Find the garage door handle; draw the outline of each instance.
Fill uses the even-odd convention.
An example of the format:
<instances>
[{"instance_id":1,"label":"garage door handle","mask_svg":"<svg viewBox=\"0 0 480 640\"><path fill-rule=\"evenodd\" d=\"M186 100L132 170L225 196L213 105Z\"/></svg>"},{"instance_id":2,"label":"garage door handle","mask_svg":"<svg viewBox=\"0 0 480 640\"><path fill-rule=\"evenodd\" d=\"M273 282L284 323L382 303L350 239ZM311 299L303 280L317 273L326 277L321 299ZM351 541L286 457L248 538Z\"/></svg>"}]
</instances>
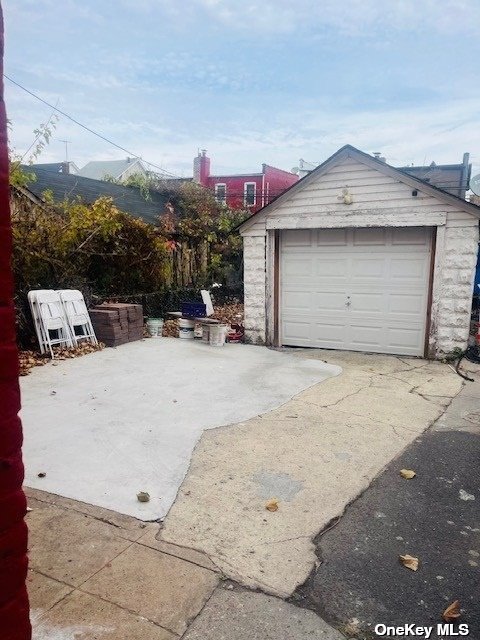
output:
<instances>
[{"instance_id":1,"label":"garage door handle","mask_svg":"<svg viewBox=\"0 0 480 640\"><path fill-rule=\"evenodd\" d=\"M350 306L351 304L351 302L348 298L347 301L345 303L346 306Z\"/></svg>"}]
</instances>

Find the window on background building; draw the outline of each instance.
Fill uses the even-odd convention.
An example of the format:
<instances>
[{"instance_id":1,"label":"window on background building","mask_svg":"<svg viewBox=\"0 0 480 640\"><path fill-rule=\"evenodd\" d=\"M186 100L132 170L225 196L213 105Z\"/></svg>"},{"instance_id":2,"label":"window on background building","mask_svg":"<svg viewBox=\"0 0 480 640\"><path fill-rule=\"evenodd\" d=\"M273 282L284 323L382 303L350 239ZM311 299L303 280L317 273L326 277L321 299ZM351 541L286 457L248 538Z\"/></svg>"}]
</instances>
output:
<instances>
[{"instance_id":1,"label":"window on background building","mask_svg":"<svg viewBox=\"0 0 480 640\"><path fill-rule=\"evenodd\" d=\"M251 206L255 205L256 199L256 183L244 183L244 205Z\"/></svg>"},{"instance_id":2,"label":"window on background building","mask_svg":"<svg viewBox=\"0 0 480 640\"><path fill-rule=\"evenodd\" d=\"M215 197L217 202L220 203L226 203L226 184L220 183L215 185Z\"/></svg>"}]
</instances>

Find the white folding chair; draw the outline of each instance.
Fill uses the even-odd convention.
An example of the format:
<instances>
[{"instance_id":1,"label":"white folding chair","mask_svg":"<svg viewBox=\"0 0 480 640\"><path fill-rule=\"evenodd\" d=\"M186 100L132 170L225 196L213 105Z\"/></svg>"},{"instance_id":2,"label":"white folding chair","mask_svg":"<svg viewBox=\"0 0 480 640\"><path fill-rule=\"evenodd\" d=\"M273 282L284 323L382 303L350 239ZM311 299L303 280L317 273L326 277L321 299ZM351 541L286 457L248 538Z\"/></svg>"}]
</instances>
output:
<instances>
[{"instance_id":1,"label":"white folding chair","mask_svg":"<svg viewBox=\"0 0 480 640\"><path fill-rule=\"evenodd\" d=\"M78 290L58 290L64 310L68 326L73 343L77 345L79 341L86 340L94 344L98 343L84 299L83 294Z\"/></svg>"},{"instance_id":2,"label":"white folding chair","mask_svg":"<svg viewBox=\"0 0 480 640\"><path fill-rule=\"evenodd\" d=\"M43 294L48 292L50 290L32 290L27 295L34 325L41 353L45 353L47 349L46 346L46 338L43 326L41 319L40 314L37 298L38 294Z\"/></svg>"},{"instance_id":3,"label":"white folding chair","mask_svg":"<svg viewBox=\"0 0 480 640\"><path fill-rule=\"evenodd\" d=\"M41 291L36 293L36 302L38 309L44 339L45 349L48 349L53 360L54 356L52 347L56 345L61 345L69 347L73 347L73 342L70 333L60 296L57 291ZM53 331L56 335L52 336Z\"/></svg>"}]
</instances>

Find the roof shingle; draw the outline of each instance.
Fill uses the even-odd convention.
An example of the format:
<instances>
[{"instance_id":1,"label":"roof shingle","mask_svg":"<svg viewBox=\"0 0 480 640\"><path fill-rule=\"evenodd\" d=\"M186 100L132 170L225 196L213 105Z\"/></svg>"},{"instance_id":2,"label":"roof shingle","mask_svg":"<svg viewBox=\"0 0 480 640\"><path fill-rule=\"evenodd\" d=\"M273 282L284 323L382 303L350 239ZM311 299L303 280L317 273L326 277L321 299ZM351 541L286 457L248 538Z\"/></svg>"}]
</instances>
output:
<instances>
[{"instance_id":1,"label":"roof shingle","mask_svg":"<svg viewBox=\"0 0 480 640\"><path fill-rule=\"evenodd\" d=\"M23 169L28 173L34 173L37 181L31 182L27 185L30 192L40 198L45 191L51 191L55 201L59 202L66 199L71 200L78 197L86 204L91 204L100 197L104 196L112 198L115 205L121 210L129 214L152 224L157 224L159 216L165 214L165 207L168 201L168 197L154 191L150 192L149 200L145 199L138 188L124 186L71 174L57 173L48 170L30 166L24 166Z\"/></svg>"}]
</instances>

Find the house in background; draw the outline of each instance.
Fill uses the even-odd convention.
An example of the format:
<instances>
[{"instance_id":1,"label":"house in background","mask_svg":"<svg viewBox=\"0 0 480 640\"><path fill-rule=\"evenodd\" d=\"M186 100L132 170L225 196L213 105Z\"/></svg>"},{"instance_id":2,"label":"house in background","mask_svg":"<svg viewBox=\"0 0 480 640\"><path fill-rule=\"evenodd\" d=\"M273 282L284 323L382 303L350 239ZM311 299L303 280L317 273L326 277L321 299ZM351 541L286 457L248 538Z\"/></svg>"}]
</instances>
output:
<instances>
[{"instance_id":1,"label":"house in background","mask_svg":"<svg viewBox=\"0 0 480 640\"><path fill-rule=\"evenodd\" d=\"M194 181L213 191L217 201L223 203L232 208L247 208L253 213L271 202L299 179L296 174L273 167L263 163L261 172L240 174L210 175L210 159L206 154L206 150L202 150L194 159L193 177Z\"/></svg>"},{"instance_id":2,"label":"house in background","mask_svg":"<svg viewBox=\"0 0 480 640\"><path fill-rule=\"evenodd\" d=\"M478 250L480 207L451 192L445 173L439 176L445 188L433 184L436 169L431 167L430 182L411 174L415 168L398 169L347 144L266 207L249 218L239 227L244 243L245 330L250 341L281 345L360 351L426 357L439 357L456 349L465 350L469 336L473 290Z\"/></svg>"},{"instance_id":3,"label":"house in background","mask_svg":"<svg viewBox=\"0 0 480 640\"><path fill-rule=\"evenodd\" d=\"M305 177L309 173L318 166L318 163L312 163L300 158L298 167L292 168L292 172L297 174L301 178Z\"/></svg>"},{"instance_id":4,"label":"house in background","mask_svg":"<svg viewBox=\"0 0 480 640\"><path fill-rule=\"evenodd\" d=\"M159 217L167 212L168 197L153 190L149 193L149 198L145 199L139 188L131 186L126 186L99 180L95 180L81 176L50 171L37 165L22 166L25 172L35 174L36 180L28 183L28 191L42 202L44 192L51 192L54 202L61 202L66 199L71 200L78 198L85 204L91 204L101 197L110 197L120 210L153 225L158 224Z\"/></svg>"},{"instance_id":5,"label":"house in background","mask_svg":"<svg viewBox=\"0 0 480 640\"><path fill-rule=\"evenodd\" d=\"M445 165L437 165L433 161L428 167L420 166L413 166L401 167L400 170L405 172L449 193L453 194L462 199L466 199L466 194L469 188L472 166L469 162L469 153L464 153L462 163Z\"/></svg>"},{"instance_id":6,"label":"house in background","mask_svg":"<svg viewBox=\"0 0 480 640\"><path fill-rule=\"evenodd\" d=\"M138 158L127 157L126 159L119 160L97 161L90 161L78 171L78 175L87 178L98 180L103 180L110 178L123 182L132 175L140 174L146 176L148 172L142 161Z\"/></svg>"},{"instance_id":7,"label":"house in background","mask_svg":"<svg viewBox=\"0 0 480 640\"><path fill-rule=\"evenodd\" d=\"M458 197L465 199L469 187L469 183L471 175L472 166L469 162L469 153L464 153L462 163L443 165L438 165L434 162L427 166L411 166L399 167L399 170L405 172L449 193ZM298 174L301 179L313 171L319 165L300 159L298 167L295 167L294 172ZM386 162L386 158L382 156L380 152L376 152L372 155L381 162Z\"/></svg>"},{"instance_id":8,"label":"house in background","mask_svg":"<svg viewBox=\"0 0 480 640\"><path fill-rule=\"evenodd\" d=\"M31 168L37 168L55 173L74 174L78 174L79 170L78 166L74 162L68 161L63 162L41 163L30 165Z\"/></svg>"}]
</instances>

